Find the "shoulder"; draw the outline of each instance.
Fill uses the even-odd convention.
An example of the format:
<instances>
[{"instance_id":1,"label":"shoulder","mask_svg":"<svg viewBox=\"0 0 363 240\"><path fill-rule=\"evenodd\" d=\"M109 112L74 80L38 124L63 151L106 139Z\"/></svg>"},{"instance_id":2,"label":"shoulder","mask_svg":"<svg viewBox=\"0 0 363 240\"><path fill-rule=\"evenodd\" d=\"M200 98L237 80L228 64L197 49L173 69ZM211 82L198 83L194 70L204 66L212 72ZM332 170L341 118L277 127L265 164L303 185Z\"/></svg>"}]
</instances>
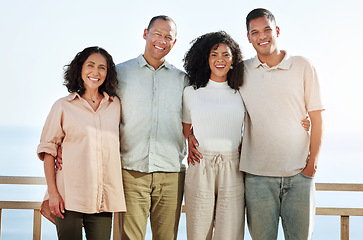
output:
<instances>
[{"instance_id":1,"label":"shoulder","mask_svg":"<svg viewBox=\"0 0 363 240\"><path fill-rule=\"evenodd\" d=\"M251 58L248 59L243 61L243 62L245 69L249 69L253 68L253 67L255 64L255 57Z\"/></svg>"},{"instance_id":2,"label":"shoulder","mask_svg":"<svg viewBox=\"0 0 363 240\"><path fill-rule=\"evenodd\" d=\"M124 62L120 63L116 65L116 70L121 70L125 68L128 68L133 66L137 66L138 63L137 58L133 58L133 59L128 60Z\"/></svg>"},{"instance_id":3,"label":"shoulder","mask_svg":"<svg viewBox=\"0 0 363 240\"><path fill-rule=\"evenodd\" d=\"M173 65L167 62L165 62L165 66L164 68L167 73L170 74L173 78L178 79L178 82L184 87L188 86L189 84L189 79L186 73L183 71L179 69Z\"/></svg>"},{"instance_id":4,"label":"shoulder","mask_svg":"<svg viewBox=\"0 0 363 240\"><path fill-rule=\"evenodd\" d=\"M313 61L311 61L305 57L301 56L292 56L291 67L292 68L290 68L293 73L298 74L303 73L304 78L310 79L314 76L316 76L316 70L312 62Z\"/></svg>"},{"instance_id":5,"label":"shoulder","mask_svg":"<svg viewBox=\"0 0 363 240\"><path fill-rule=\"evenodd\" d=\"M193 86L187 86L186 88L185 86L184 92L188 92L187 93L191 92L195 92L196 91Z\"/></svg>"},{"instance_id":6,"label":"shoulder","mask_svg":"<svg viewBox=\"0 0 363 240\"><path fill-rule=\"evenodd\" d=\"M312 67L312 68L314 67L312 61L305 57L301 56L291 56L292 62L292 64L297 65L303 67Z\"/></svg>"},{"instance_id":7,"label":"shoulder","mask_svg":"<svg viewBox=\"0 0 363 240\"><path fill-rule=\"evenodd\" d=\"M60 98L54 102L51 108L50 114L60 114L66 109L68 104L70 104L71 101L73 101L75 93L70 93L69 95L64 97Z\"/></svg>"},{"instance_id":8,"label":"shoulder","mask_svg":"<svg viewBox=\"0 0 363 240\"><path fill-rule=\"evenodd\" d=\"M137 64L137 58L133 58L128 60L123 62L116 65L116 68L121 68L129 65L136 64Z\"/></svg>"},{"instance_id":9,"label":"shoulder","mask_svg":"<svg viewBox=\"0 0 363 240\"><path fill-rule=\"evenodd\" d=\"M245 65L251 65L253 61L255 58L256 57L252 57L252 58L247 59L243 61Z\"/></svg>"},{"instance_id":10,"label":"shoulder","mask_svg":"<svg viewBox=\"0 0 363 240\"><path fill-rule=\"evenodd\" d=\"M76 93L70 93L70 94L61 98L57 99L53 105L54 106L60 107L63 106L68 103L72 101L76 98L77 98Z\"/></svg>"},{"instance_id":11,"label":"shoulder","mask_svg":"<svg viewBox=\"0 0 363 240\"><path fill-rule=\"evenodd\" d=\"M120 63L116 65L117 78L120 84L121 83L128 81L131 81L137 73L139 71L142 69L139 65L138 58L134 58L124 62Z\"/></svg>"},{"instance_id":12,"label":"shoulder","mask_svg":"<svg viewBox=\"0 0 363 240\"><path fill-rule=\"evenodd\" d=\"M117 105L121 105L121 102L118 96L113 96L109 98L111 99L113 104Z\"/></svg>"},{"instance_id":13,"label":"shoulder","mask_svg":"<svg viewBox=\"0 0 363 240\"><path fill-rule=\"evenodd\" d=\"M184 88L183 97L189 97L193 95L197 90L193 88L195 87L192 86L188 86Z\"/></svg>"},{"instance_id":14,"label":"shoulder","mask_svg":"<svg viewBox=\"0 0 363 240\"><path fill-rule=\"evenodd\" d=\"M179 75L183 77L186 76L186 73L168 62L165 62L166 69L171 72L175 74Z\"/></svg>"}]
</instances>

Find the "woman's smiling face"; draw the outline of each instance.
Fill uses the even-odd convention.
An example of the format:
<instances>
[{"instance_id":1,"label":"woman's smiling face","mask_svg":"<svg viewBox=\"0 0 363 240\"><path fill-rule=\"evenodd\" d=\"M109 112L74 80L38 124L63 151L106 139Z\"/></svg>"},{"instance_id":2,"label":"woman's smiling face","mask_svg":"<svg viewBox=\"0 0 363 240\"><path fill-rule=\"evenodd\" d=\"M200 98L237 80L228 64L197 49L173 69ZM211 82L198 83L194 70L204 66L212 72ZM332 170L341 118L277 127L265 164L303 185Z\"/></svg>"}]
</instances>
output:
<instances>
[{"instance_id":1,"label":"woman's smiling face","mask_svg":"<svg viewBox=\"0 0 363 240\"><path fill-rule=\"evenodd\" d=\"M98 89L104 82L106 78L107 74L107 63L106 59L102 54L98 53L93 53L87 58L82 67L82 71L81 74L85 89L93 89L97 88Z\"/></svg>"},{"instance_id":2,"label":"woman's smiling face","mask_svg":"<svg viewBox=\"0 0 363 240\"><path fill-rule=\"evenodd\" d=\"M217 82L222 82L227 81L227 75L233 62L233 56L231 50L229 46L223 43L221 43L214 46L213 46L210 52L209 59L209 65L211 72L210 79Z\"/></svg>"}]
</instances>

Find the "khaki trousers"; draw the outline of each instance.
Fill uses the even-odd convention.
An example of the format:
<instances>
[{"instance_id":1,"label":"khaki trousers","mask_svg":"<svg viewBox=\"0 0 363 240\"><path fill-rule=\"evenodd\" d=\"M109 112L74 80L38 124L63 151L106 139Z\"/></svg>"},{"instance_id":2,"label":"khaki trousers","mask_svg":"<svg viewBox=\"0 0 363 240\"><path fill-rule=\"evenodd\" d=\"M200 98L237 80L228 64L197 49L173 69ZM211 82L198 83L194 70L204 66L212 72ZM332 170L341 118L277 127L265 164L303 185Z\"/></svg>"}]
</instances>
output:
<instances>
[{"instance_id":1,"label":"khaki trousers","mask_svg":"<svg viewBox=\"0 0 363 240\"><path fill-rule=\"evenodd\" d=\"M145 240L147 221L150 213L150 222L153 240L170 240L177 239L178 228L181 211L185 173L167 173L163 172L149 173L145 173L123 169L123 181L127 212L120 214L120 235L122 240Z\"/></svg>"},{"instance_id":2,"label":"khaki trousers","mask_svg":"<svg viewBox=\"0 0 363 240\"><path fill-rule=\"evenodd\" d=\"M186 172L185 189L185 197L187 229L187 236L188 240L202 240L206 239L225 240L242 240L244 236L244 184L243 173L239 171L239 155L238 151L232 152L214 152L198 149L204 157L199 162L194 165L190 164Z\"/></svg>"}]
</instances>

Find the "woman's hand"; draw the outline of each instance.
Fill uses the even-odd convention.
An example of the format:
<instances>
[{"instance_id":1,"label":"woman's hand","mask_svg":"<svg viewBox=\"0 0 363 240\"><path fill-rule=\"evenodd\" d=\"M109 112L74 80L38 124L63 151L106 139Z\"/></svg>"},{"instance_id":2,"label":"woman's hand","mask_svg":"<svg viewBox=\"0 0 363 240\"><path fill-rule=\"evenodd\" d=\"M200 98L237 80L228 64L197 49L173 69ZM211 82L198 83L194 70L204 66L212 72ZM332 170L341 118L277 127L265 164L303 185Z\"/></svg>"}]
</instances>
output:
<instances>
[{"instance_id":1,"label":"woman's hand","mask_svg":"<svg viewBox=\"0 0 363 240\"><path fill-rule=\"evenodd\" d=\"M53 215L63 219L64 217L65 210L64 209L64 203L63 199L58 192L54 193L49 193L49 205L51 212Z\"/></svg>"},{"instance_id":2,"label":"woman's hand","mask_svg":"<svg viewBox=\"0 0 363 240\"><path fill-rule=\"evenodd\" d=\"M306 116L306 118L301 119L301 124L303 128L307 131L311 130L310 129L310 121L308 116Z\"/></svg>"}]
</instances>

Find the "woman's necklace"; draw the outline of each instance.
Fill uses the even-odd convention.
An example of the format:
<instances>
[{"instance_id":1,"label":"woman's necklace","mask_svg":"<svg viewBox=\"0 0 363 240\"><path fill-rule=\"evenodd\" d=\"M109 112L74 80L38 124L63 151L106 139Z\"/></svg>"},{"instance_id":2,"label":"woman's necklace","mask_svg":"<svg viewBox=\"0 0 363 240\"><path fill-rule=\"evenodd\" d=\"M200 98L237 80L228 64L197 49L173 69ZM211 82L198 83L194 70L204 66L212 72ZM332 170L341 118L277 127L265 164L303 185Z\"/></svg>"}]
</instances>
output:
<instances>
[{"instance_id":1,"label":"woman's necklace","mask_svg":"<svg viewBox=\"0 0 363 240\"><path fill-rule=\"evenodd\" d=\"M94 103L95 103L95 100L89 99L90 100ZM98 100L98 99L97 98L97 100Z\"/></svg>"},{"instance_id":2,"label":"woman's necklace","mask_svg":"<svg viewBox=\"0 0 363 240\"><path fill-rule=\"evenodd\" d=\"M87 102L91 107L94 111L96 111L100 104L101 100L103 96L99 93L97 94L99 95L93 95L88 93L87 95L85 92L82 96L82 98L86 100Z\"/></svg>"},{"instance_id":3,"label":"woman's necklace","mask_svg":"<svg viewBox=\"0 0 363 240\"><path fill-rule=\"evenodd\" d=\"M91 101L93 103L97 103L98 105L100 98L98 95L94 101L91 97L88 97L84 96L84 97L88 102Z\"/></svg>"}]
</instances>

